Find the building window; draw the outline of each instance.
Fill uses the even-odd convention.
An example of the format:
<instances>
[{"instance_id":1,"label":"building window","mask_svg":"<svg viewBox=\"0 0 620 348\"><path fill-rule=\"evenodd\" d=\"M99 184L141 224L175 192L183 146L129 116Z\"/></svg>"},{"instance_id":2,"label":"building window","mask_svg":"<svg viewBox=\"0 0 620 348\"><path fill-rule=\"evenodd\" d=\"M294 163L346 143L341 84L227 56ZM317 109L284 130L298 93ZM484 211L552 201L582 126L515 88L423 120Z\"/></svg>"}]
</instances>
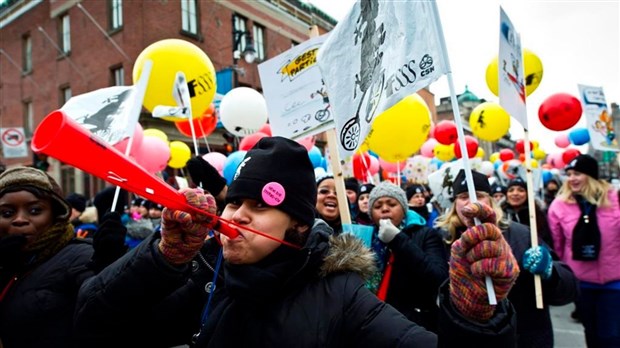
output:
<instances>
[{"instance_id":1,"label":"building window","mask_svg":"<svg viewBox=\"0 0 620 348\"><path fill-rule=\"evenodd\" d=\"M115 30L120 29L123 25L123 19L122 0L109 0L110 25L110 30Z\"/></svg>"},{"instance_id":2,"label":"building window","mask_svg":"<svg viewBox=\"0 0 620 348\"><path fill-rule=\"evenodd\" d=\"M23 37L22 44L22 55L23 59L22 66L22 70L24 73L28 73L32 71L32 39L30 35L26 35Z\"/></svg>"},{"instance_id":3,"label":"building window","mask_svg":"<svg viewBox=\"0 0 620 348\"><path fill-rule=\"evenodd\" d=\"M233 15L233 20L234 32L246 32L247 28L247 19L237 15ZM233 51L238 50L240 51L238 52L242 52L245 50L246 46L246 41L245 39L241 39L240 41L239 39L239 47L233 47Z\"/></svg>"},{"instance_id":4,"label":"building window","mask_svg":"<svg viewBox=\"0 0 620 348\"><path fill-rule=\"evenodd\" d=\"M32 134L34 122L34 118L33 105L32 101L28 100L23 102L23 127L27 137L30 137Z\"/></svg>"},{"instance_id":5,"label":"building window","mask_svg":"<svg viewBox=\"0 0 620 348\"><path fill-rule=\"evenodd\" d=\"M182 25L182 31L190 34L197 35L198 33L197 22L198 24L197 15L197 0L181 0Z\"/></svg>"},{"instance_id":6,"label":"building window","mask_svg":"<svg viewBox=\"0 0 620 348\"><path fill-rule=\"evenodd\" d=\"M70 25L70 19L68 13L60 17L59 33L60 43L60 47L64 53L70 53L71 49Z\"/></svg>"},{"instance_id":7,"label":"building window","mask_svg":"<svg viewBox=\"0 0 620 348\"><path fill-rule=\"evenodd\" d=\"M60 88L60 104L61 106L65 104L72 96L71 88L69 86L65 86Z\"/></svg>"},{"instance_id":8,"label":"building window","mask_svg":"<svg viewBox=\"0 0 620 348\"><path fill-rule=\"evenodd\" d=\"M111 68L113 85L116 86L123 86L125 85L124 80L124 70L122 66Z\"/></svg>"},{"instance_id":9,"label":"building window","mask_svg":"<svg viewBox=\"0 0 620 348\"><path fill-rule=\"evenodd\" d=\"M256 51L257 57L259 61L264 61L266 57L265 55L264 34L264 29L262 26L254 24L253 29L253 33L254 47Z\"/></svg>"}]
</instances>

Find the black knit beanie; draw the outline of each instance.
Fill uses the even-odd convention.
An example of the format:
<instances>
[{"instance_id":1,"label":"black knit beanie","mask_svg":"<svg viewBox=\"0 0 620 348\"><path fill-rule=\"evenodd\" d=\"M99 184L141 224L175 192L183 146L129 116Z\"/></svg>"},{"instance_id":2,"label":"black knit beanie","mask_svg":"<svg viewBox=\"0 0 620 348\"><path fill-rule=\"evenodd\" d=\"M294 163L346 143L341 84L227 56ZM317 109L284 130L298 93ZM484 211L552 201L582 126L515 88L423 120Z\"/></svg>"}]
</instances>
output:
<instances>
[{"instance_id":1,"label":"black knit beanie","mask_svg":"<svg viewBox=\"0 0 620 348\"><path fill-rule=\"evenodd\" d=\"M313 166L308 155L307 149L295 141L282 137L264 137L253 148L248 151L239 166L228 189L226 203L240 199L253 199L274 207L288 214L301 223L312 226L314 221L317 190Z\"/></svg>"},{"instance_id":2,"label":"black knit beanie","mask_svg":"<svg viewBox=\"0 0 620 348\"><path fill-rule=\"evenodd\" d=\"M425 193L426 190L425 189L423 185L416 184L412 184L406 188L406 192L407 200L408 201L417 193Z\"/></svg>"},{"instance_id":3,"label":"black knit beanie","mask_svg":"<svg viewBox=\"0 0 620 348\"><path fill-rule=\"evenodd\" d=\"M475 191L487 192L490 196L492 194L491 187L489 183L488 178L483 174L476 171L472 170L472 174ZM463 169L461 169L454 180L453 185L453 196L457 195L464 192L468 192L468 190L465 173Z\"/></svg>"},{"instance_id":4,"label":"black knit beanie","mask_svg":"<svg viewBox=\"0 0 620 348\"><path fill-rule=\"evenodd\" d=\"M571 169L576 171L587 175L595 179L599 180L599 172L598 163L593 157L586 154L583 154L578 156L571 161L566 165L564 169L565 171Z\"/></svg>"},{"instance_id":5,"label":"black knit beanie","mask_svg":"<svg viewBox=\"0 0 620 348\"><path fill-rule=\"evenodd\" d=\"M527 187L526 183L522 178L518 177L513 179L508 183L507 187L507 191L510 187L514 186L518 186L524 189L527 189Z\"/></svg>"}]
</instances>

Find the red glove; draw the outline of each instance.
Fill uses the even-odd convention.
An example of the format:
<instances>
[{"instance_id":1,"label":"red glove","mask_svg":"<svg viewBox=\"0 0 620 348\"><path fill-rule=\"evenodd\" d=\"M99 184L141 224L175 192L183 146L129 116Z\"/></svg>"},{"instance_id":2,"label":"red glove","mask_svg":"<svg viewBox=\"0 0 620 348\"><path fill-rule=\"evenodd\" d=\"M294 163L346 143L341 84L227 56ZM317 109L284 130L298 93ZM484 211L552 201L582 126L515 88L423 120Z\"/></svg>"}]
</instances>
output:
<instances>
[{"instance_id":1,"label":"red glove","mask_svg":"<svg viewBox=\"0 0 620 348\"><path fill-rule=\"evenodd\" d=\"M162 219L161 240L158 247L165 259L172 264L176 265L180 265L191 261L201 249L208 234L216 220L206 215L195 215L182 211L164 208L162 215ZM198 188L194 189L185 188L181 190L189 204L209 213L214 215L217 209L216 202L213 196L209 194L205 194L203 190Z\"/></svg>"},{"instance_id":2,"label":"red glove","mask_svg":"<svg viewBox=\"0 0 620 348\"><path fill-rule=\"evenodd\" d=\"M471 319L484 322L493 316L495 306L489 304L485 281L485 276L491 276L498 302L505 299L519 274L518 264L512 253L510 246L505 240L500 230L496 225L487 222L467 229L458 240L453 243L451 250L450 267L449 272L451 301L461 314Z\"/></svg>"}]
</instances>

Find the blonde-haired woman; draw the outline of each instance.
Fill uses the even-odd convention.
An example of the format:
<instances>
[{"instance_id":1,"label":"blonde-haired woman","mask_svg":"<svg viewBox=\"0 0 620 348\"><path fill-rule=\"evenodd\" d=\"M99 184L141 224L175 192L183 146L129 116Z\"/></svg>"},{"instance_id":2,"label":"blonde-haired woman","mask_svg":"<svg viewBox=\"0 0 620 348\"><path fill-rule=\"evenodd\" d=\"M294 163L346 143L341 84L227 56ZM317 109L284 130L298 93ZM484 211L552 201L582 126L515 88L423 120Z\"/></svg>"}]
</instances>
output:
<instances>
[{"instance_id":1,"label":"blonde-haired woman","mask_svg":"<svg viewBox=\"0 0 620 348\"><path fill-rule=\"evenodd\" d=\"M478 202L485 213L486 219L480 219L495 224L501 231L503 236L510 246L515 257L518 261L521 271L514 286L507 296L514 306L517 316L517 323L518 347L553 347L553 332L549 309L548 305L564 305L574 301L577 295L578 286L576 277L567 265L560 261L556 255L539 238L539 244L538 248L532 248L529 227L519 223L506 219L500 206L492 197L492 191L486 176L473 170L472 174ZM469 218L462 213L462 208L470 203L464 172L461 170L454 181L453 188L454 202L446 214L436 220L435 227L445 230L445 240L448 247L459 238L468 225L472 223ZM534 274L539 274L542 278L544 309L537 309L534 288Z\"/></svg>"},{"instance_id":2,"label":"blonde-haired woman","mask_svg":"<svg viewBox=\"0 0 620 348\"><path fill-rule=\"evenodd\" d=\"M580 155L570 162L565 168L567 179L561 187L556 198L551 204L548 211L548 219L555 248L560 258L572 268L580 282L580 294L576 302L577 314L584 326L587 347L620 347L620 223L620 206L617 192L605 181L599 180L598 163L594 158L588 155Z\"/></svg>"}]
</instances>

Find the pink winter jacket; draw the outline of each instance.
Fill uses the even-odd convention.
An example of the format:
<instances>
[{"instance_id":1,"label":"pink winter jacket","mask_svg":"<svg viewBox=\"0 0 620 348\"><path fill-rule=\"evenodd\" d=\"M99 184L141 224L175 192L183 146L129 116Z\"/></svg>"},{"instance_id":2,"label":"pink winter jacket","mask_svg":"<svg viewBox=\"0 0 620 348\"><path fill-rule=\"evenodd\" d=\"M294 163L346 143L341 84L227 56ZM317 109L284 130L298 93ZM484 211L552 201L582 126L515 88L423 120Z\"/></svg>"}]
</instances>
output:
<instances>
[{"instance_id":1,"label":"pink winter jacket","mask_svg":"<svg viewBox=\"0 0 620 348\"><path fill-rule=\"evenodd\" d=\"M558 198L554 199L548 210L548 221L554 243L554 248L560 259L569 265L579 280L600 284L620 280L620 208L617 191L609 190L608 195L611 207L597 207L597 216L599 229L601 233L601 247L598 261L578 261L572 259L572 233L581 214L578 204L565 202Z\"/></svg>"}]
</instances>

